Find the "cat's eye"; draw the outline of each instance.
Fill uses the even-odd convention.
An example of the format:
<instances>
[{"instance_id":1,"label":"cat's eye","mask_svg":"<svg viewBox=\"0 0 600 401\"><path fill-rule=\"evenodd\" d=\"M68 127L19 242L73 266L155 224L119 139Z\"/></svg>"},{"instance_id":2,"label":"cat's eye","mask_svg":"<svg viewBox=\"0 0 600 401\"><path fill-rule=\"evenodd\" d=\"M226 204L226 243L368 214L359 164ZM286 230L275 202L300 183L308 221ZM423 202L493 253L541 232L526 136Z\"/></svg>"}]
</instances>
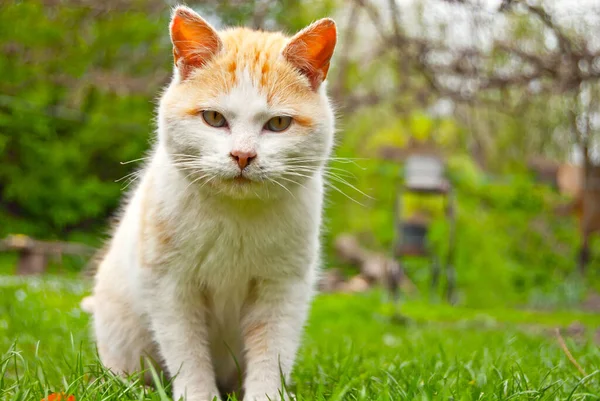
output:
<instances>
[{"instance_id":1,"label":"cat's eye","mask_svg":"<svg viewBox=\"0 0 600 401\"><path fill-rule=\"evenodd\" d=\"M266 124L264 128L270 131L277 132L281 132L287 129L291 124L292 118L288 116L279 116L271 118Z\"/></svg>"},{"instance_id":2,"label":"cat's eye","mask_svg":"<svg viewBox=\"0 0 600 401\"><path fill-rule=\"evenodd\" d=\"M227 123L227 122L224 116L220 113L216 111L212 110L206 110L202 112L202 116L205 122L209 125L216 128L224 127Z\"/></svg>"}]
</instances>

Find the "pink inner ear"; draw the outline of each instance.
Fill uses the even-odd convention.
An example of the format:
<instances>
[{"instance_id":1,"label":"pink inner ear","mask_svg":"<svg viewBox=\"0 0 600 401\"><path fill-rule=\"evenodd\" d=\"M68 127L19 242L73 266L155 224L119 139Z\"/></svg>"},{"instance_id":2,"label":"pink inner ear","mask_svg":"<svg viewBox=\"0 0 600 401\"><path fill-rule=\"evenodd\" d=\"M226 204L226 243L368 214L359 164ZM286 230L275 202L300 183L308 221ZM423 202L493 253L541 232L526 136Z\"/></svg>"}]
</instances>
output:
<instances>
[{"instance_id":1,"label":"pink inner ear","mask_svg":"<svg viewBox=\"0 0 600 401\"><path fill-rule=\"evenodd\" d=\"M184 7L181 7L176 10L172 20L170 29L173 46L174 61L182 73L183 78L187 77L192 70L203 66L220 50L222 45L217 33L210 25L194 12Z\"/></svg>"},{"instance_id":2,"label":"pink inner ear","mask_svg":"<svg viewBox=\"0 0 600 401\"><path fill-rule=\"evenodd\" d=\"M336 45L337 35L335 23L329 19L322 19L311 25L294 36L284 50L283 54L286 59L308 77L313 89L316 90L319 86L326 78L332 56Z\"/></svg>"}]
</instances>

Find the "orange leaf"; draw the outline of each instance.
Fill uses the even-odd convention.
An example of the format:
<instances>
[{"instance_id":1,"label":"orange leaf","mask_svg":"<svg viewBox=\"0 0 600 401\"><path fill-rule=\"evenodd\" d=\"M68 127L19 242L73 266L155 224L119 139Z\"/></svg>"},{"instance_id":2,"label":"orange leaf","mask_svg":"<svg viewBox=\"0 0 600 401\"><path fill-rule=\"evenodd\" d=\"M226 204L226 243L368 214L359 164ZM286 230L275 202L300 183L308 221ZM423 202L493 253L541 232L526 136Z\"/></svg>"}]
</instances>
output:
<instances>
[{"instance_id":1,"label":"orange leaf","mask_svg":"<svg viewBox=\"0 0 600 401\"><path fill-rule=\"evenodd\" d=\"M41 401L76 401L75 397L73 395L69 395L65 400L65 394L63 393L51 393L53 394L49 394L47 398L42 399Z\"/></svg>"}]
</instances>

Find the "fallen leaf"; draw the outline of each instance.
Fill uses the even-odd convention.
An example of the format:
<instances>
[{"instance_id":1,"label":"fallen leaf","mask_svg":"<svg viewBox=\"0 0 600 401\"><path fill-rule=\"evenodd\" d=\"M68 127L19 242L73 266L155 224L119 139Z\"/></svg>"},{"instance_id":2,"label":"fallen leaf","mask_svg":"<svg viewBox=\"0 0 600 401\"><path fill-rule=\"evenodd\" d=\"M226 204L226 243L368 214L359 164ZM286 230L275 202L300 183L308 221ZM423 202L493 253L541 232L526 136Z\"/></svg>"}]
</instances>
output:
<instances>
[{"instance_id":1,"label":"fallen leaf","mask_svg":"<svg viewBox=\"0 0 600 401\"><path fill-rule=\"evenodd\" d=\"M51 393L53 394L49 394L47 398L42 399L41 401L76 401L75 396L71 395L65 397L65 393Z\"/></svg>"}]
</instances>

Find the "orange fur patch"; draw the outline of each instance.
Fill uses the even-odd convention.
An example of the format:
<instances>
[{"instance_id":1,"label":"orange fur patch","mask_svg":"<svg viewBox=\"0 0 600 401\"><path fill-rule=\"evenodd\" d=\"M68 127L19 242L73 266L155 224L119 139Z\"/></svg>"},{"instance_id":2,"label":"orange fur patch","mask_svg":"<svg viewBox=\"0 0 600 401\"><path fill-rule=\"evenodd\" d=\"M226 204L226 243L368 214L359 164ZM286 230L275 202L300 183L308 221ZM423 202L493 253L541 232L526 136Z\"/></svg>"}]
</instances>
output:
<instances>
[{"instance_id":1,"label":"orange fur patch","mask_svg":"<svg viewBox=\"0 0 600 401\"><path fill-rule=\"evenodd\" d=\"M268 347L266 339L267 324L263 322L253 322L243 329L243 335L244 343L247 349L256 354L266 354L268 350Z\"/></svg>"},{"instance_id":2,"label":"orange fur patch","mask_svg":"<svg viewBox=\"0 0 600 401\"><path fill-rule=\"evenodd\" d=\"M159 216L156 211L157 207L151 202L152 198L148 192L149 184L144 192L141 208L140 235L139 248L140 261L143 266L151 267L156 265L160 265L161 259L167 252L175 247L174 238L174 232L168 222Z\"/></svg>"},{"instance_id":3,"label":"orange fur patch","mask_svg":"<svg viewBox=\"0 0 600 401\"><path fill-rule=\"evenodd\" d=\"M202 110L197 107L193 107L195 108L190 108L185 110L185 114L192 116L197 116L201 114Z\"/></svg>"},{"instance_id":4,"label":"orange fur patch","mask_svg":"<svg viewBox=\"0 0 600 401\"><path fill-rule=\"evenodd\" d=\"M172 245L173 241L172 231L165 220L161 219L156 219L151 226L151 230L153 231L153 234L161 246L167 246Z\"/></svg>"},{"instance_id":5,"label":"orange fur patch","mask_svg":"<svg viewBox=\"0 0 600 401\"><path fill-rule=\"evenodd\" d=\"M314 125L314 121L311 118L302 116L296 116L295 119L296 122L302 126L306 127L310 127Z\"/></svg>"},{"instance_id":6,"label":"orange fur patch","mask_svg":"<svg viewBox=\"0 0 600 401\"><path fill-rule=\"evenodd\" d=\"M229 66L228 71L232 74L234 74L237 68L237 64L236 61L232 61Z\"/></svg>"},{"instance_id":7,"label":"orange fur patch","mask_svg":"<svg viewBox=\"0 0 600 401\"><path fill-rule=\"evenodd\" d=\"M242 329L242 335L246 349L250 352L257 353L257 354L266 353L267 349L266 336L267 323L263 321L256 321L247 323ZM244 304L244 309L251 308L258 300L260 287L260 282L256 279L251 279L248 286L246 298Z\"/></svg>"}]
</instances>

